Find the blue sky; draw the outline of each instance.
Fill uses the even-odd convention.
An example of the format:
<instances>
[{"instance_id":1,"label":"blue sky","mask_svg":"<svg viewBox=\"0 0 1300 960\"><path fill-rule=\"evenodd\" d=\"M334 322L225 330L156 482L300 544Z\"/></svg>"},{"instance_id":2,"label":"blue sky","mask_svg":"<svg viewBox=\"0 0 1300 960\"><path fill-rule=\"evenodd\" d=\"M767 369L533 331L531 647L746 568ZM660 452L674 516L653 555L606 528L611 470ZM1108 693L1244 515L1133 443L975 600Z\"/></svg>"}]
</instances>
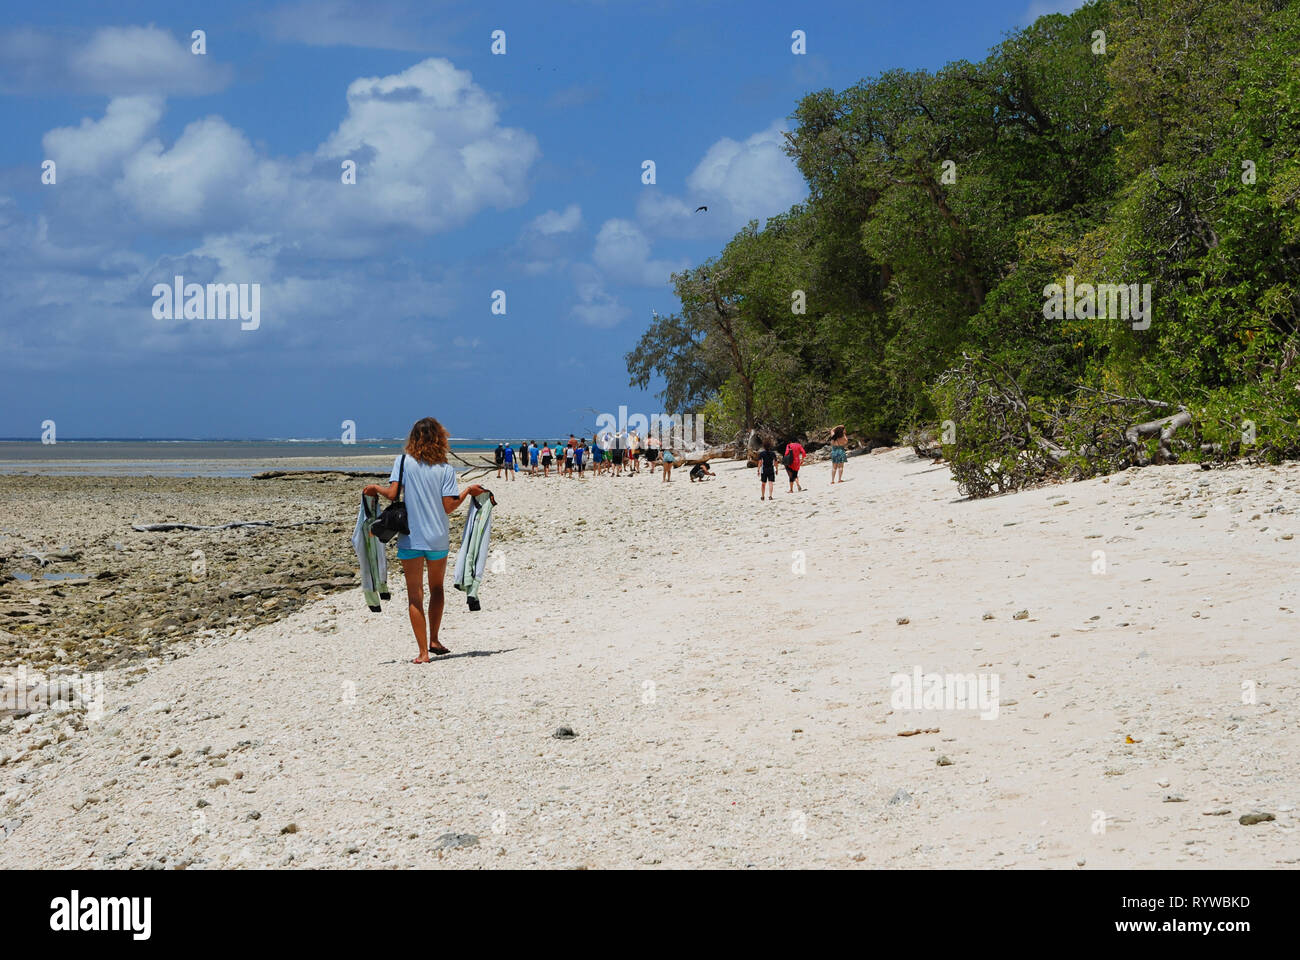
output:
<instances>
[{"instance_id":1,"label":"blue sky","mask_svg":"<svg viewBox=\"0 0 1300 960\"><path fill-rule=\"evenodd\" d=\"M61 436L332 437L351 419L360 436L398 436L419 416L437 415L456 436L547 435L589 430L597 411L660 412L652 392L630 390L624 360L654 311L675 311L668 274L716 253L742 224L782 212L805 196L802 180L779 146L788 115L804 92L842 87L894 67L934 69L953 59L978 60L1007 33L1040 14L1078 6L1069 0L950 0L830 3L574 0L533 3L334 1L278 4L161 2L55 3L8 8L0 30L0 404L0 436L36 437L50 418ZM178 274L191 283L259 283L260 326L244 331L238 319L157 319L152 288ZM806 33L807 54L790 51L795 29ZM505 291L506 315L491 313L494 290ZM193 30L205 31L206 54L191 52ZM644 160L656 163L656 184L641 183ZM345 160L356 163L356 184L340 182ZM505 55L490 52L497 29L505 31ZM43 162L54 161L55 184L41 183Z\"/></svg>"}]
</instances>

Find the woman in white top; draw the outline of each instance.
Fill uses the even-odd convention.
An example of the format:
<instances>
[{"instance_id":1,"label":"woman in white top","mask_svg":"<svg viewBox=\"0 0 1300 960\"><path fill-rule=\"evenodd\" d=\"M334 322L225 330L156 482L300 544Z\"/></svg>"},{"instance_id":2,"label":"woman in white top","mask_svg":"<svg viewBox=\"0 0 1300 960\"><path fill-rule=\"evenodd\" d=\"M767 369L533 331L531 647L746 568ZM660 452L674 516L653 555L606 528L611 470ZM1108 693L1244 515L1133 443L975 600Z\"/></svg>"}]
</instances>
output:
<instances>
[{"instance_id":1,"label":"woman in white top","mask_svg":"<svg viewBox=\"0 0 1300 960\"><path fill-rule=\"evenodd\" d=\"M408 615L417 640L418 654L412 663L429 663L429 653L444 655L450 652L438 639L444 607L444 584L449 544L448 515L455 511L466 498L484 492L476 483L460 493L454 469L448 462L449 433L435 418L427 417L415 423L409 434L404 454L395 459L388 486L368 485L362 490L365 496L381 495L391 501L398 498L400 477L410 533L397 537L397 556L402 565L408 596ZM426 568L430 595L427 620L423 603L423 574Z\"/></svg>"}]
</instances>

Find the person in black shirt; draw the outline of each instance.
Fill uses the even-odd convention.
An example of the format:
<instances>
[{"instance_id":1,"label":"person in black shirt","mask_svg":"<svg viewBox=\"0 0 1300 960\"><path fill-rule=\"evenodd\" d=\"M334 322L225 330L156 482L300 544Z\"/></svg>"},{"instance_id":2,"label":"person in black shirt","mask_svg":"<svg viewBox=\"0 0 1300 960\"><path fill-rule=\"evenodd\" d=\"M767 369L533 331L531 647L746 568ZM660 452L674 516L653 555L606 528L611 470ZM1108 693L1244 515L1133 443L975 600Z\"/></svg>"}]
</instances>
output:
<instances>
[{"instance_id":1,"label":"person in black shirt","mask_svg":"<svg viewBox=\"0 0 1300 960\"><path fill-rule=\"evenodd\" d=\"M699 481L703 482L705 477L712 477L716 476L709 468L706 462L696 463L691 469L689 476L691 482Z\"/></svg>"},{"instance_id":2,"label":"person in black shirt","mask_svg":"<svg viewBox=\"0 0 1300 960\"><path fill-rule=\"evenodd\" d=\"M771 441L765 438L762 443L763 450L758 454L761 489L761 499L774 500L774 492L776 473L777 454L772 448Z\"/></svg>"},{"instance_id":3,"label":"person in black shirt","mask_svg":"<svg viewBox=\"0 0 1300 960\"><path fill-rule=\"evenodd\" d=\"M499 443L494 453L494 457L497 470L497 478L501 478L504 460L504 445Z\"/></svg>"}]
</instances>

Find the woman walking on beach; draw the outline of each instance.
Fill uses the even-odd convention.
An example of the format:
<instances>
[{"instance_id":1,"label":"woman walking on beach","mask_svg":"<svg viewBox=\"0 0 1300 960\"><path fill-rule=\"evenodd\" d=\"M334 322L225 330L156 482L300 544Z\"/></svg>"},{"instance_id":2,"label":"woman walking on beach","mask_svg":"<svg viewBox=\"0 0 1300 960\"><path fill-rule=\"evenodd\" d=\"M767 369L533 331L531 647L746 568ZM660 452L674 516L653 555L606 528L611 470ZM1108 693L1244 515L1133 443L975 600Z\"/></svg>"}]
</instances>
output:
<instances>
[{"instance_id":1,"label":"woman walking on beach","mask_svg":"<svg viewBox=\"0 0 1300 960\"><path fill-rule=\"evenodd\" d=\"M552 461L552 453L550 445L544 442L541 452L541 457L544 477L548 477L550 468Z\"/></svg>"},{"instance_id":2,"label":"woman walking on beach","mask_svg":"<svg viewBox=\"0 0 1300 960\"><path fill-rule=\"evenodd\" d=\"M395 460L388 486L368 485L363 490L363 496L382 496L393 501L401 494L406 505L409 534L398 535L397 556L402 565L408 596L408 615L417 641L418 655L411 663L429 663L430 653L442 655L450 652L438 639L444 607L444 584L449 546L449 516L467 497L480 495L484 489L476 483L459 492L454 468L447 461L449 450L449 433L435 418L427 417L416 422L411 429L403 454ZM427 619L425 612L423 575L427 569L429 600Z\"/></svg>"},{"instance_id":3,"label":"woman walking on beach","mask_svg":"<svg viewBox=\"0 0 1300 960\"><path fill-rule=\"evenodd\" d=\"M831 446L831 459L832 467L831 484L837 483L837 477L839 482L843 483L843 471L847 456L846 446L847 442L846 428L842 425L838 425L833 428L830 442Z\"/></svg>"}]
</instances>

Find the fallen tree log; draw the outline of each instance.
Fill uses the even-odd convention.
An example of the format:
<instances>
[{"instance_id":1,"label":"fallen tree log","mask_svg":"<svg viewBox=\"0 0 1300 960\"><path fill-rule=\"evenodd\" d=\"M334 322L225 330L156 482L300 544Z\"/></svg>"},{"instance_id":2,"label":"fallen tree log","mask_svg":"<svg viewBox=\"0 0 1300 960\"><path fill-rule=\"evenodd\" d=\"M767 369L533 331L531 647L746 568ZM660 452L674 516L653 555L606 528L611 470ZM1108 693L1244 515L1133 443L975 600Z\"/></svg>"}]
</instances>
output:
<instances>
[{"instance_id":1,"label":"fallen tree log","mask_svg":"<svg viewBox=\"0 0 1300 960\"><path fill-rule=\"evenodd\" d=\"M216 525L201 525L182 523L132 524L131 528L138 532L163 532L175 530L183 530L206 531L245 527L262 526L269 527L275 525L270 521L242 521Z\"/></svg>"},{"instance_id":2,"label":"fallen tree log","mask_svg":"<svg viewBox=\"0 0 1300 960\"><path fill-rule=\"evenodd\" d=\"M174 522L151 524L132 524L131 529L137 532L164 532L176 530L201 531L209 531L248 527L267 527L290 528L309 525L334 524L342 521L332 520L313 520L282 523L271 521L240 521L214 525L202 525Z\"/></svg>"},{"instance_id":3,"label":"fallen tree log","mask_svg":"<svg viewBox=\"0 0 1300 960\"><path fill-rule=\"evenodd\" d=\"M707 448L699 451L693 451L682 454L678 465L692 465L707 462L712 459L736 459L735 445L731 444Z\"/></svg>"},{"instance_id":4,"label":"fallen tree log","mask_svg":"<svg viewBox=\"0 0 1300 960\"><path fill-rule=\"evenodd\" d=\"M388 471L355 471L333 470L306 470L298 471L272 470L253 475L250 479L259 480L285 478L295 479L308 478L322 479L337 476L352 478L363 478L388 477Z\"/></svg>"},{"instance_id":5,"label":"fallen tree log","mask_svg":"<svg viewBox=\"0 0 1300 960\"><path fill-rule=\"evenodd\" d=\"M1192 422L1192 416L1186 408L1182 407L1178 413L1166 417L1129 427L1125 432L1126 439L1136 447L1143 438L1159 436L1155 463L1171 463L1175 458L1172 451L1172 440L1175 433Z\"/></svg>"}]
</instances>

